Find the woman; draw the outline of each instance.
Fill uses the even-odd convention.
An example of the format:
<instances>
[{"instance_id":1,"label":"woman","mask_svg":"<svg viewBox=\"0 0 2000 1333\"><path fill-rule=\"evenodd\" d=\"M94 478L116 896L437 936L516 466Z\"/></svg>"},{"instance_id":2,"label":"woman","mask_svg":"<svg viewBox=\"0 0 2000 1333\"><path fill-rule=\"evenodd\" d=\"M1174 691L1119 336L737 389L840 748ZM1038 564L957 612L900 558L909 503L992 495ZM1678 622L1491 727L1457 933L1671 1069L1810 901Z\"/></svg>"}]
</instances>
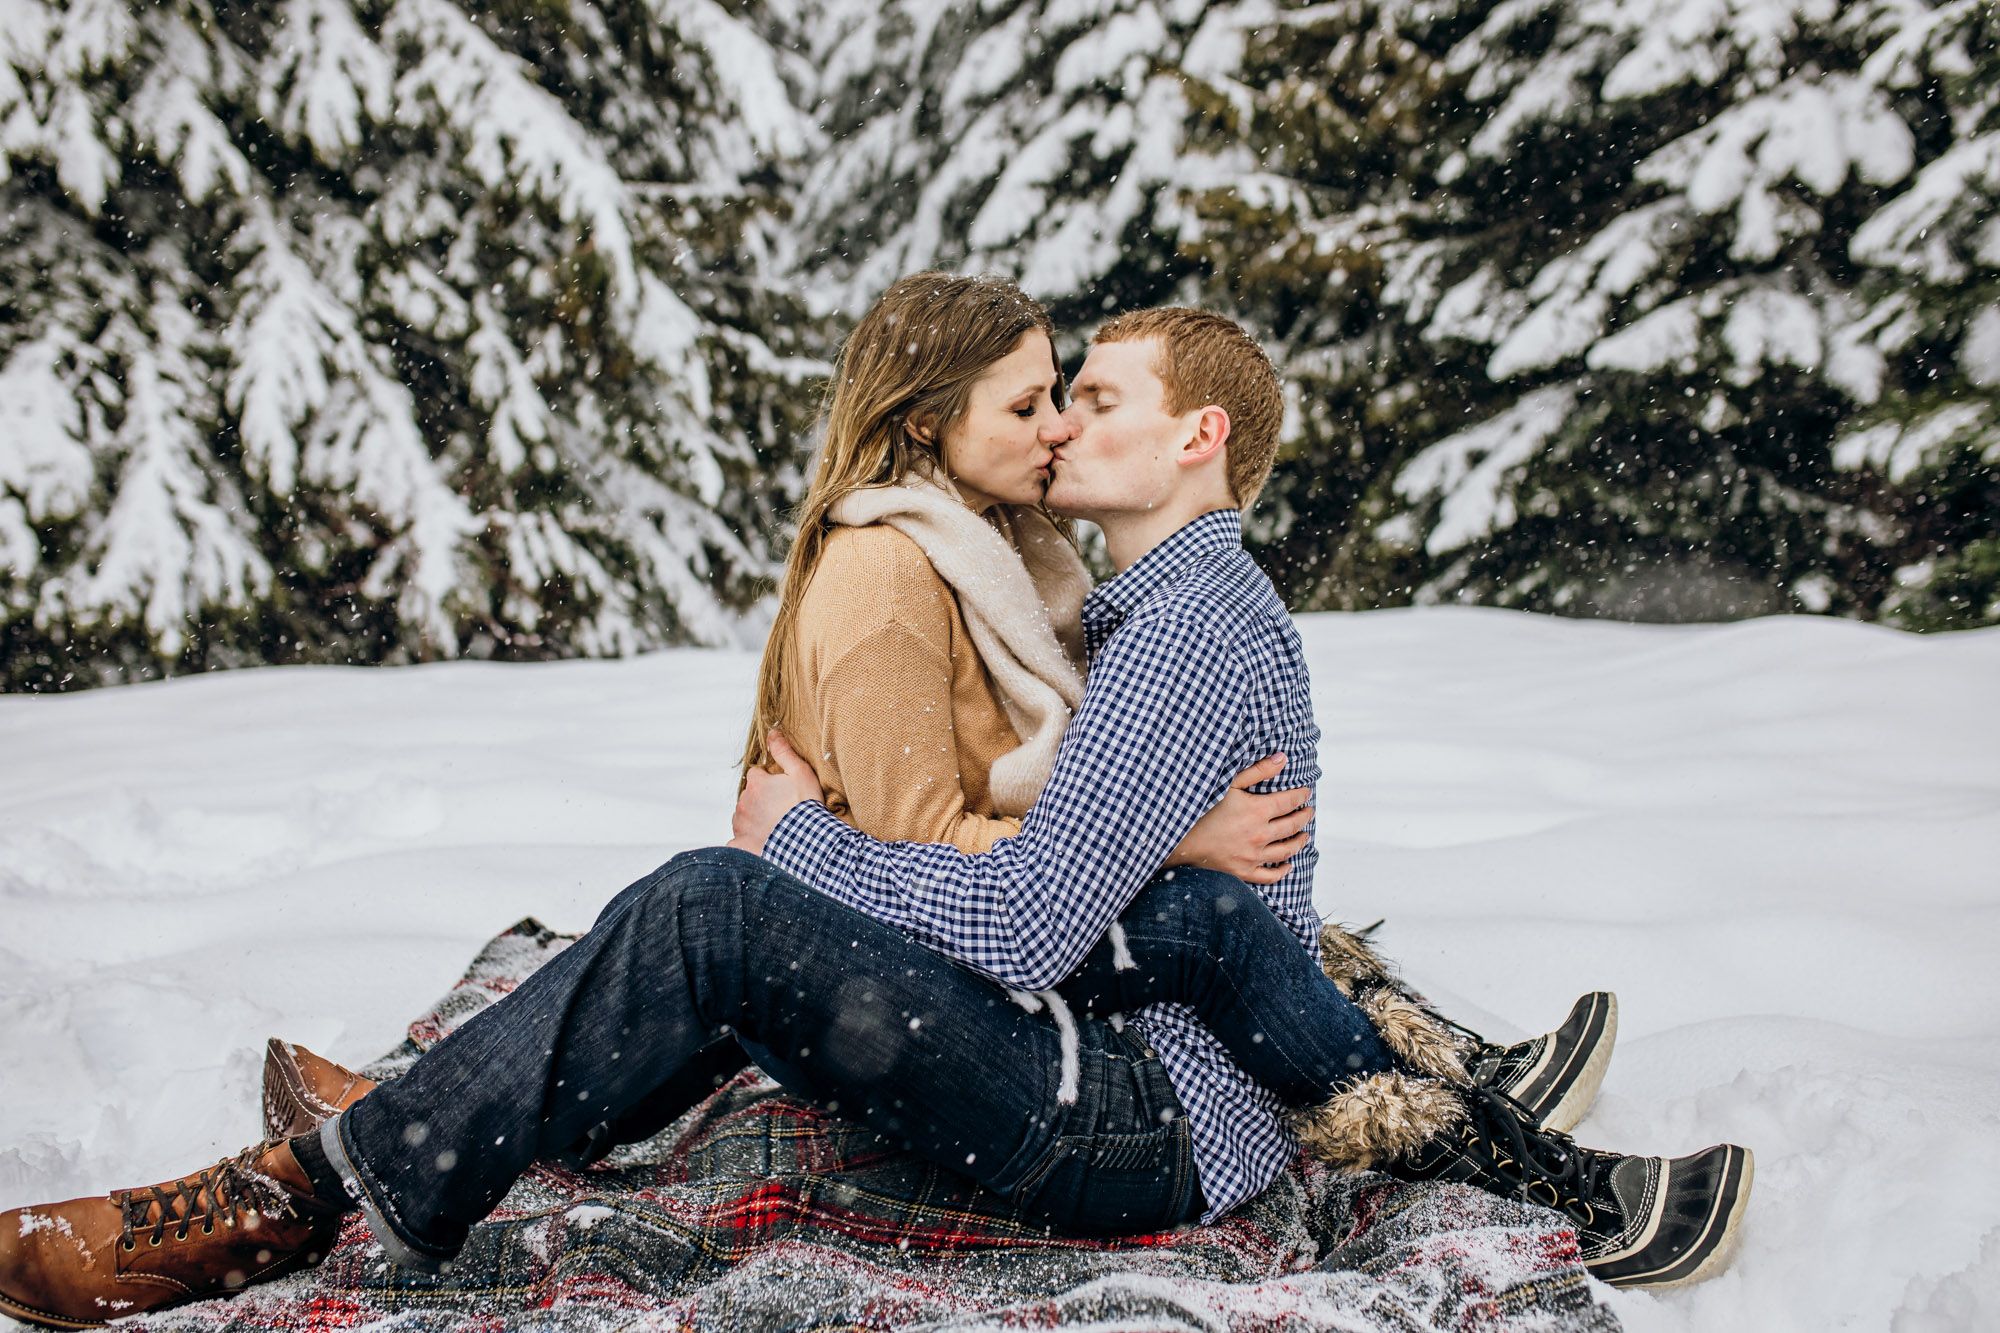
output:
<instances>
[{"instance_id":1,"label":"woman","mask_svg":"<svg viewBox=\"0 0 2000 1333\"><path fill-rule=\"evenodd\" d=\"M1048 778L1070 710L1082 699L1080 609L1090 581L1063 524L1040 506L1054 451L1068 435L1060 413L1062 381L1047 314L1010 283L923 272L896 283L857 325L842 348L823 416L824 430L760 670L744 769L770 761L766 738L779 731L815 763L830 811L878 839L945 842L976 853L1013 834ZM1114 966L1089 967L1046 999L1060 1024L1076 1009L1117 1010L1165 1000L1191 1004L1248 1073L1298 1106L1313 1106L1330 1088L1315 1059L1329 1034L1255 1012L1234 972L1259 955L1297 955L1296 939L1254 900L1230 922L1237 955L1191 963L1166 930L1130 958L1120 935ZM1274 882L1306 839L1305 791L1253 795L1244 789L1279 772L1276 756L1250 769L1178 845L1167 863L1219 869L1245 882ZM1331 931L1323 947L1340 989L1359 998L1403 1064L1466 1077L1460 1061L1476 1054L1519 1095L1543 1038L1512 1053L1460 1041L1436 1026L1354 937ZM575 1151L582 1161L654 1134L750 1061L804 1092L810 1086L763 1048L724 1039ZM373 1086L302 1050L273 1041L265 1072L267 1125L273 1138L299 1133ZM1602 1073L1602 1062L1564 1083L1536 1118L1560 1130L1581 1117ZM1307 1118L1298 1128L1330 1157L1354 1155L1340 1135Z\"/></svg>"},{"instance_id":2,"label":"woman","mask_svg":"<svg viewBox=\"0 0 2000 1333\"><path fill-rule=\"evenodd\" d=\"M1060 414L1062 379L1047 312L1007 282L923 272L897 282L859 322L843 346L823 414L824 430L763 658L744 767L769 761L764 738L776 728L815 761L831 811L878 839L946 842L975 853L1014 833L1048 777L1069 712L1083 697L1080 611L1090 580L1063 524L1041 507L1055 445L1067 436ZM1168 865L1200 865L1258 883L1281 877L1311 815L1300 792L1254 795L1243 789L1280 771L1269 760L1252 768L1176 848ZM270 1042L263 1083L267 1131L272 1138L300 1134L374 1085L300 1047ZM750 1062L742 1044L720 1041L614 1123L601 1126L575 1152L581 1162L657 1132ZM759 1064L788 1083L792 1072L766 1050L752 1048Z\"/></svg>"},{"instance_id":3,"label":"woman","mask_svg":"<svg viewBox=\"0 0 2000 1333\"><path fill-rule=\"evenodd\" d=\"M1038 304L1004 281L922 272L901 280L860 320L842 347L823 418L825 429L763 658L743 769L770 764L769 736L781 732L816 768L828 810L877 839L950 843L973 854L1012 834L1048 779L1069 713L1083 698L1080 610L1090 582L1062 523L1041 506L1055 447L1067 440L1051 320ZM1330 1089L1314 1056L1326 1033L1304 1033L1280 1011L1248 1019L1253 955L1298 952L1295 937L1267 911L1249 910L1231 921L1239 955L1192 964L1169 930L1151 937L1160 956L1133 959L1120 932L1111 970L1086 968L1046 999L1062 1023L1069 1010L1126 1011L1161 1000L1190 1004L1248 1073L1298 1106L1315 1107ZM1403 1065L1494 1086L1525 1101L1536 1123L1563 1131L1582 1118L1600 1082L1615 1032L1615 1000L1602 992L1583 998L1568 1024L1591 1040L1541 1038L1510 1051L1447 1029L1355 938L1333 930L1321 947L1338 989L1359 998ZM1306 790L1252 796L1246 789L1279 773L1276 755L1247 772L1171 853L1167 866L1198 865L1256 883L1276 882L1307 838ZM1299 1120L1301 1135L1330 1158L1354 1159L1349 1117L1319 1113ZM759 1064L783 1077L779 1063L758 1052Z\"/></svg>"}]
</instances>

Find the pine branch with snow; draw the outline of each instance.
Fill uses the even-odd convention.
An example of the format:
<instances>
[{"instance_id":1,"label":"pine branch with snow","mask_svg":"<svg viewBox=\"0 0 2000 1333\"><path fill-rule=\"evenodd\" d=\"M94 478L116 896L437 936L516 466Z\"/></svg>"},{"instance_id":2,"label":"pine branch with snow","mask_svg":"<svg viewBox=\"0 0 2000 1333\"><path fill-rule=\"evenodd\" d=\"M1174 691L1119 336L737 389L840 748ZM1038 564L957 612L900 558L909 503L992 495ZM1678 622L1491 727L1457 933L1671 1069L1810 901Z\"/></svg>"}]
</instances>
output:
<instances>
[{"instance_id":1,"label":"pine branch with snow","mask_svg":"<svg viewBox=\"0 0 2000 1333\"><path fill-rule=\"evenodd\" d=\"M1220 4L1172 0L1077 5L1073 0L814 0L802 7L796 39L819 72L815 94L829 146L800 185L799 232L811 282L825 304L855 312L899 275L928 266L1003 273L1055 307L1060 321L1085 328L1108 309L1168 298L1191 267L1176 254L1181 192L1235 175L1248 165L1240 149L1213 156L1188 143L1191 77L1232 68L1246 29L1266 10L1257 0Z\"/></svg>"},{"instance_id":2,"label":"pine branch with snow","mask_svg":"<svg viewBox=\"0 0 2000 1333\"><path fill-rule=\"evenodd\" d=\"M2000 621L2000 587L1960 573L1995 564L1993 394L1983 367L1996 264L1980 250L1997 217L1981 145L1993 129L1993 19L1985 5L1777 0L1413 4L1316 5L1285 17L1251 59L1265 176L1203 201L1210 271L1285 344L1298 393L1294 445L1267 527L1311 605L1462 598L1574 612L1684 618L1800 608L1942 625ZM1346 529L1333 560L1320 532Z\"/></svg>"},{"instance_id":3,"label":"pine branch with snow","mask_svg":"<svg viewBox=\"0 0 2000 1333\"><path fill-rule=\"evenodd\" d=\"M533 7L509 18L442 0L295 0L255 7L14 1L0 59L0 179L12 231L0 289L0 366L34 428L0 444L0 645L13 685L39 688L244 662L627 652L672 641L733 642L772 565L824 342L789 289L778 170L814 142L814 128L783 93L798 75L763 38L768 16L694 0Z\"/></svg>"}]
</instances>

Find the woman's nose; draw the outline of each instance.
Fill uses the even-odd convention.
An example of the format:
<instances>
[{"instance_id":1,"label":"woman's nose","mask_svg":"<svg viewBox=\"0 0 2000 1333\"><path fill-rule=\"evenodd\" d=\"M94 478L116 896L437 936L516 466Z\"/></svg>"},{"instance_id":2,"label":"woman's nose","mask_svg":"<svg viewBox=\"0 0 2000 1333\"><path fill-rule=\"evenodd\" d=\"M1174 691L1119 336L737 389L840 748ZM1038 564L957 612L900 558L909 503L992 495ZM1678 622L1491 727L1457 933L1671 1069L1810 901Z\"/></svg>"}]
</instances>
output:
<instances>
[{"instance_id":1,"label":"woman's nose","mask_svg":"<svg viewBox=\"0 0 2000 1333\"><path fill-rule=\"evenodd\" d=\"M1067 414L1056 414L1052 419L1044 422L1039 433L1039 438L1046 446L1055 447L1075 437L1075 425Z\"/></svg>"}]
</instances>

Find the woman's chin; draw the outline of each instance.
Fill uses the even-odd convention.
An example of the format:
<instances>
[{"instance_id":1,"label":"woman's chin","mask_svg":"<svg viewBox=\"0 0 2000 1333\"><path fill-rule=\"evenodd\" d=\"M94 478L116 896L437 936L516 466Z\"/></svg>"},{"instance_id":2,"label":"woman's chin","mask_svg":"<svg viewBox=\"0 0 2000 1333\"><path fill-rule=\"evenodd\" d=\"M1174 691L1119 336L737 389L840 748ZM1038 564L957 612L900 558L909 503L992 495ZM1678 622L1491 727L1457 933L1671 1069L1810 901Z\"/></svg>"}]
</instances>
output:
<instances>
[{"instance_id":1,"label":"woman's chin","mask_svg":"<svg viewBox=\"0 0 2000 1333\"><path fill-rule=\"evenodd\" d=\"M1048 485L1045 481L1038 479L1032 483L1019 488L1012 493L1001 497L1002 503L1014 506L1026 506L1031 507L1041 505Z\"/></svg>"}]
</instances>

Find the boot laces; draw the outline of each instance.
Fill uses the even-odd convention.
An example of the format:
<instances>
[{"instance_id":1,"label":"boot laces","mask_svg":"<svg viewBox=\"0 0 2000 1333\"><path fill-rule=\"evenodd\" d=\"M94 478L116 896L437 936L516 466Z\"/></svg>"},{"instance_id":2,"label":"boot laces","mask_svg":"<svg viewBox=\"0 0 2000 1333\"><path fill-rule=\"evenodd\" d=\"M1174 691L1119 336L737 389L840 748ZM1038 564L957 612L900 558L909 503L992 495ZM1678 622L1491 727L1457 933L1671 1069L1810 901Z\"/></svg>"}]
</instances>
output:
<instances>
[{"instance_id":1,"label":"boot laces","mask_svg":"<svg viewBox=\"0 0 2000 1333\"><path fill-rule=\"evenodd\" d=\"M1490 1088L1473 1087L1462 1090L1469 1114L1463 1135L1466 1146L1490 1158L1489 1165L1504 1177L1518 1181L1518 1194L1521 1199L1560 1209L1584 1227L1594 1224L1601 1210L1595 1201L1609 1158L1604 1154L1580 1147L1565 1133L1534 1129L1531 1115L1515 1099Z\"/></svg>"},{"instance_id":2,"label":"boot laces","mask_svg":"<svg viewBox=\"0 0 2000 1333\"><path fill-rule=\"evenodd\" d=\"M237 1226L237 1218L248 1213L274 1220L297 1217L296 1197L278 1182L255 1168L255 1162L269 1144L258 1144L191 1177L134 1190L119 1191L117 1198L121 1211L121 1243L127 1251L137 1247L136 1235L150 1229L149 1245L160 1246L170 1225L175 1227L175 1240L187 1240L190 1226L200 1223L204 1234L211 1234L217 1221L228 1227Z\"/></svg>"}]
</instances>

